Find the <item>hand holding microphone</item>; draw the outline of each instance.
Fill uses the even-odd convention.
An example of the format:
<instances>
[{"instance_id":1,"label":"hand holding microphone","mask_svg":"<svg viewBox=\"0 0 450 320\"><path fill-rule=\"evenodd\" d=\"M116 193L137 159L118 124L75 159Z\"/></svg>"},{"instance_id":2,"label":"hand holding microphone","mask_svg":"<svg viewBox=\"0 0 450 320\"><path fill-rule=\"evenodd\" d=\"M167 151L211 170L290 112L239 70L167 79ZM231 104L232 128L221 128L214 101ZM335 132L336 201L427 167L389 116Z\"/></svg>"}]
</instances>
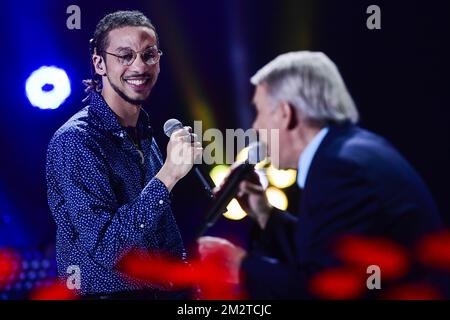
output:
<instances>
[{"instance_id":1,"label":"hand holding microphone","mask_svg":"<svg viewBox=\"0 0 450 320\"><path fill-rule=\"evenodd\" d=\"M255 172L250 173L246 179L240 183L236 199L239 203L241 207L251 218L257 222L261 229L264 229L267 222L273 209L273 208L268 201L265 191L265 189L261 183L258 176Z\"/></svg>"},{"instance_id":2,"label":"hand holding microphone","mask_svg":"<svg viewBox=\"0 0 450 320\"><path fill-rule=\"evenodd\" d=\"M260 178L255 170L251 170L240 180L237 189L235 198L241 207L251 218L257 222L262 229L264 229L271 212L272 212L273 208L268 201L265 191L265 187L261 183ZM249 154L247 162L254 164L258 163L266 158L266 146L260 142L258 143L254 143L249 146ZM230 179L233 175L235 170L239 170L238 168L244 164L240 163L235 163L231 168L230 174L225 178L220 187L216 188L214 191L218 193L224 188L224 185L229 184Z\"/></svg>"},{"instance_id":3,"label":"hand holding microphone","mask_svg":"<svg viewBox=\"0 0 450 320\"><path fill-rule=\"evenodd\" d=\"M201 148L201 142L196 142L197 138L196 134L193 134L190 127L184 127L180 121L176 119L170 119L165 122L164 127L164 132L170 139L175 132L175 131L183 129L190 129L188 130L190 141L197 144L194 145L198 148ZM208 175L203 172L201 168L197 163L199 163L201 159L201 149L200 154L196 154L194 158L195 161L193 166L195 172L197 176L201 182L205 191L210 198L214 197L212 190L214 188L214 184L212 180Z\"/></svg>"},{"instance_id":4,"label":"hand holding microphone","mask_svg":"<svg viewBox=\"0 0 450 320\"><path fill-rule=\"evenodd\" d=\"M203 150L200 142L196 142L196 135L192 133L190 127L184 127L178 119L169 119L164 125L164 132L170 139L167 148L167 157L165 163L156 177L162 181L170 191L177 182L182 178L194 167L196 173L209 197L213 199L213 203L206 217L205 224L200 228L199 236L203 234L208 228L212 226L221 215L232 198L236 197L243 209L254 219L264 228L272 209L266 198L265 192L254 169L255 164L265 159L267 155L266 147L263 143L259 142L252 143L249 147L248 159L243 163L236 164L227 178L219 188L216 188L214 194L212 191L214 184L209 176L203 173L199 166L194 164L199 162L199 156L201 160Z\"/></svg>"},{"instance_id":5,"label":"hand holding microphone","mask_svg":"<svg viewBox=\"0 0 450 320\"><path fill-rule=\"evenodd\" d=\"M175 126L169 119L164 126L164 131L170 138L167 148L167 156L163 166L155 177L162 181L166 186L169 191L171 191L175 184L187 174L192 168L197 159L201 157L203 149L200 142L194 141L196 140L195 135L191 133L191 128L183 127L178 120Z\"/></svg>"},{"instance_id":6,"label":"hand holding microphone","mask_svg":"<svg viewBox=\"0 0 450 320\"><path fill-rule=\"evenodd\" d=\"M253 218L260 224L261 228L264 228L272 208L268 202L263 188L259 181L259 176L254 181L255 171L255 165L266 158L266 146L260 142L254 142L249 146L248 159L243 163L237 163L220 187L215 189L215 196L212 205L206 215L205 223L199 229L197 235L200 237L209 229L226 210L226 206L235 196L243 207L249 214Z\"/></svg>"}]
</instances>

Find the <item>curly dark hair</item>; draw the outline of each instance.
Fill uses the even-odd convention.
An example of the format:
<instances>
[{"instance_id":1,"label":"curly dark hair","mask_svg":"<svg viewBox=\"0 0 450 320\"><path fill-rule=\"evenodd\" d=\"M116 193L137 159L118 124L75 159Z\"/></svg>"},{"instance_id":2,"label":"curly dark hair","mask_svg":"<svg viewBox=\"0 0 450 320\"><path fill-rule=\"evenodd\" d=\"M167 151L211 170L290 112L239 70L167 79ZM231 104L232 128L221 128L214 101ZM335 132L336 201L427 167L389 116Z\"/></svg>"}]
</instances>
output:
<instances>
[{"instance_id":1,"label":"curly dark hair","mask_svg":"<svg viewBox=\"0 0 450 320\"><path fill-rule=\"evenodd\" d=\"M155 26L152 23L149 18L145 16L142 12L134 10L135 11L117 11L109 14L102 18L98 23L92 39L90 39L89 50L90 48L90 59L95 54L100 54L105 59L104 51L105 51L109 44L109 32L115 29L128 26L144 26L152 29L155 33L157 42L157 46L159 46L159 41ZM86 87L85 92L89 93L94 90L100 92L102 88L101 85L101 79L95 71L92 61L90 65L91 69L91 79L83 80L83 83ZM88 96L84 101L88 99Z\"/></svg>"}]
</instances>

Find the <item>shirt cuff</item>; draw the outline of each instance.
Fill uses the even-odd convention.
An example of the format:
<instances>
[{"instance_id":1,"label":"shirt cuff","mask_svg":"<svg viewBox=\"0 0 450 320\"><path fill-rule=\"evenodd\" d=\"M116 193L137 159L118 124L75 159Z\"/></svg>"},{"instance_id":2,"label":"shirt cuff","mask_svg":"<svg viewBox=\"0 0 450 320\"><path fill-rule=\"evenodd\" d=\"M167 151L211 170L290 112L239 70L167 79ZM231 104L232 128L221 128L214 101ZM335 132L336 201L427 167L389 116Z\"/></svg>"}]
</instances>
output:
<instances>
[{"instance_id":1,"label":"shirt cuff","mask_svg":"<svg viewBox=\"0 0 450 320\"><path fill-rule=\"evenodd\" d=\"M170 193L165 185L158 178L153 178L145 187L142 193L142 198L140 212L140 217L137 222L138 228L143 231L151 224L155 223L155 221L159 221L159 216L165 212L170 209L171 205Z\"/></svg>"}]
</instances>

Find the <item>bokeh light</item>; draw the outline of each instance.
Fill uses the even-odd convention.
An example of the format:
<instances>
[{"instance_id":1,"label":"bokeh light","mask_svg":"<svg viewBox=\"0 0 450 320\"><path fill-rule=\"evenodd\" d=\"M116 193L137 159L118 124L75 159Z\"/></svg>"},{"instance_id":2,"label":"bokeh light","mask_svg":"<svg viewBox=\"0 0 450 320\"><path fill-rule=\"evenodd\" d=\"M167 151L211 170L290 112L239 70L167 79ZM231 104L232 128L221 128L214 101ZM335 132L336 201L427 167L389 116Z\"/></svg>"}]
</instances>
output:
<instances>
[{"instance_id":1,"label":"bokeh light","mask_svg":"<svg viewBox=\"0 0 450 320\"><path fill-rule=\"evenodd\" d=\"M297 175L297 171L292 169L285 170L281 170L277 169L271 165L267 168L267 176L270 183L274 186L278 188L286 188L294 184L296 180Z\"/></svg>"},{"instance_id":2,"label":"bokeh light","mask_svg":"<svg viewBox=\"0 0 450 320\"><path fill-rule=\"evenodd\" d=\"M281 210L286 210L288 207L288 200L286 194L282 191L275 187L271 187L267 188L266 193L269 203L273 206Z\"/></svg>"},{"instance_id":3,"label":"bokeh light","mask_svg":"<svg viewBox=\"0 0 450 320\"><path fill-rule=\"evenodd\" d=\"M383 279L386 280L398 279L406 275L409 270L410 266L409 256L407 250L398 244L387 238L352 236L348 235L335 242L335 255L343 262L357 268L366 268L370 265L375 265L379 266L383 273Z\"/></svg>"},{"instance_id":4,"label":"bokeh light","mask_svg":"<svg viewBox=\"0 0 450 320\"><path fill-rule=\"evenodd\" d=\"M238 152L238 153L236 157L236 161L238 162L242 162L246 161L248 157L248 153L249 149L250 148L246 147L242 149Z\"/></svg>"},{"instance_id":5,"label":"bokeh light","mask_svg":"<svg viewBox=\"0 0 450 320\"><path fill-rule=\"evenodd\" d=\"M339 300L350 299L357 299L363 295L365 288L364 274L350 269L342 268L331 269L325 270L315 274L311 279L309 283L309 289L311 294L318 298L323 299Z\"/></svg>"},{"instance_id":6,"label":"bokeh light","mask_svg":"<svg viewBox=\"0 0 450 320\"><path fill-rule=\"evenodd\" d=\"M434 234L430 234L424 237L418 244L416 249L417 259L425 266L437 269L444 271L450 272L450 230L446 230Z\"/></svg>"},{"instance_id":7,"label":"bokeh light","mask_svg":"<svg viewBox=\"0 0 450 320\"><path fill-rule=\"evenodd\" d=\"M67 98L71 93L70 81L65 71L62 69L52 66L44 66L31 73L26 82L25 88L27 97L32 105L41 109L57 109Z\"/></svg>"},{"instance_id":8,"label":"bokeh light","mask_svg":"<svg viewBox=\"0 0 450 320\"><path fill-rule=\"evenodd\" d=\"M0 248L0 291L4 289L8 286L15 282L19 275L21 270L21 261L20 257L18 253L11 249L7 248Z\"/></svg>"},{"instance_id":9,"label":"bokeh light","mask_svg":"<svg viewBox=\"0 0 450 320\"><path fill-rule=\"evenodd\" d=\"M244 218L247 214L241 207L236 199L232 199L227 206L227 212L224 213L224 215L227 219L234 220L240 220ZM230 167L226 165L216 165L210 172L210 176L216 186L219 186L230 172Z\"/></svg>"},{"instance_id":10,"label":"bokeh light","mask_svg":"<svg viewBox=\"0 0 450 320\"><path fill-rule=\"evenodd\" d=\"M232 199L230 203L227 206L227 212L224 213L224 216L229 219L232 220L240 220L244 218L247 214L241 207L239 203L236 199Z\"/></svg>"},{"instance_id":11,"label":"bokeh light","mask_svg":"<svg viewBox=\"0 0 450 320\"><path fill-rule=\"evenodd\" d=\"M230 171L230 167L226 165L216 165L210 172L210 176L216 186L219 186L225 178L229 173Z\"/></svg>"}]
</instances>

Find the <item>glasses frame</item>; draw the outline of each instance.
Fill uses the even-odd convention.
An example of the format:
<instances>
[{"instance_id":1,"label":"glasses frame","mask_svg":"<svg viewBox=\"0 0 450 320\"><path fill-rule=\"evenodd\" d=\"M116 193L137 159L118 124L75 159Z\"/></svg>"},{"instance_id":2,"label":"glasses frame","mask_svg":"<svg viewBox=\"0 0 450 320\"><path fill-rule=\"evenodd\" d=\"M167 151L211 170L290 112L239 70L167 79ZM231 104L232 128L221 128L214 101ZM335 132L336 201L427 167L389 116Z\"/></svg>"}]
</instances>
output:
<instances>
[{"instance_id":1,"label":"glasses frame","mask_svg":"<svg viewBox=\"0 0 450 320\"><path fill-rule=\"evenodd\" d=\"M132 53L133 55L133 59L129 62L131 63L122 63L119 59L123 59L124 55L117 54L106 51L99 51L110 55L111 55L117 58L118 58L118 62L122 65L127 66L131 66L135 61L138 55L140 55L142 61L147 64L149 65L153 65L157 64L160 60L160 59L163 54L163 52L155 46L153 46L140 51L134 51L133 49L129 49ZM157 50L157 56L156 61L155 61L151 63L146 62L143 58L142 53L147 51L152 48L156 48Z\"/></svg>"}]
</instances>

